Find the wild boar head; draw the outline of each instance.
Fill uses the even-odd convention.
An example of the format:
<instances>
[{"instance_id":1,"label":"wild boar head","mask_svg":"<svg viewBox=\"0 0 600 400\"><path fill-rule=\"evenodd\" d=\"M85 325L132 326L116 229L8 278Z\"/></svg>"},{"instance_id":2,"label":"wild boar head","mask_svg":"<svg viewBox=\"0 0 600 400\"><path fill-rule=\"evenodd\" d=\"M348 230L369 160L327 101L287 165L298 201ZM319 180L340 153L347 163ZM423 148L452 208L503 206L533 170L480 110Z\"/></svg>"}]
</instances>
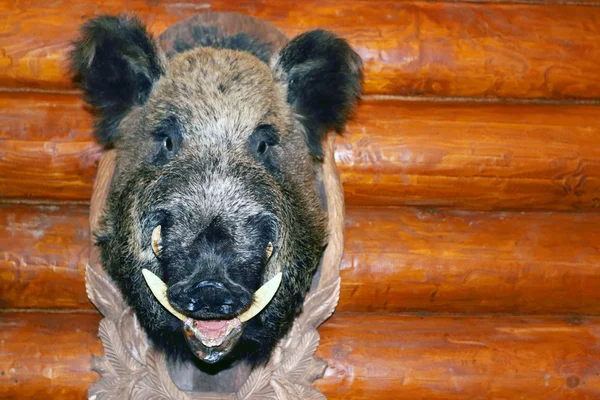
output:
<instances>
[{"instance_id":1,"label":"wild boar head","mask_svg":"<svg viewBox=\"0 0 600 400\"><path fill-rule=\"evenodd\" d=\"M252 54L252 49L238 50L202 47L180 53L168 59L158 48L137 18L104 16L87 21L71 56L72 69L86 100L97 114L96 137L101 144L117 150L116 167L99 229L95 234L103 265L137 315L152 342L174 358L186 358L193 354L209 364L238 358L256 362L267 358L275 343L288 331L309 287L327 238L325 219L314 181L313 167L322 157L321 141L328 131L342 129L359 95L362 75L360 58L344 41L325 31L311 31L294 38L266 63ZM280 272L283 278L273 298L255 317L247 321L240 317L254 304L256 290ZM160 304L144 281L142 269L152 271L166 286L166 297L173 314Z\"/></svg>"}]
</instances>

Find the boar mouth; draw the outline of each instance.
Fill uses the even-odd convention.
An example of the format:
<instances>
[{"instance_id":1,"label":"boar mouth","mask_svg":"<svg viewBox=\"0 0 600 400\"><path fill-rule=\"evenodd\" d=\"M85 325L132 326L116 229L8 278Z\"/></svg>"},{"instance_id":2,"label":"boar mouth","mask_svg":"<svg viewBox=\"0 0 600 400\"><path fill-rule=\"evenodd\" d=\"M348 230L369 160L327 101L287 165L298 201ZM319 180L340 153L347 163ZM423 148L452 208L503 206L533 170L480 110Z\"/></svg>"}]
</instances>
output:
<instances>
[{"instance_id":1,"label":"boar mouth","mask_svg":"<svg viewBox=\"0 0 600 400\"><path fill-rule=\"evenodd\" d=\"M220 360L231 351L241 336L244 325L237 317L229 320L195 320L189 317L184 323L184 329L186 341L189 347L196 357L208 363L214 363Z\"/></svg>"},{"instance_id":2,"label":"boar mouth","mask_svg":"<svg viewBox=\"0 0 600 400\"><path fill-rule=\"evenodd\" d=\"M169 302L166 295L167 287L163 281L147 269L143 269L142 273L151 291L163 307L183 322L186 341L193 353L200 359L209 363L214 363L220 360L233 349L241 335L245 323L261 312L270 302L279 288L282 278L282 272L278 273L254 293L254 299L250 308L233 319L227 320L196 320L186 316L174 309Z\"/></svg>"}]
</instances>

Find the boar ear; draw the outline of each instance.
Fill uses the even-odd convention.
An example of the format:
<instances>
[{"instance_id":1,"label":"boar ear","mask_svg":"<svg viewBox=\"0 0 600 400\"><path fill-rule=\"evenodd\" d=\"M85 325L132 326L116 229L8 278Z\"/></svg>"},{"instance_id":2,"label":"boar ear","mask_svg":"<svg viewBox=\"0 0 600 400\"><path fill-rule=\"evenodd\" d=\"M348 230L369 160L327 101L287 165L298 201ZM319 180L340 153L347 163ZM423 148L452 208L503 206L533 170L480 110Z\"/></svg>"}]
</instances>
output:
<instances>
[{"instance_id":1,"label":"boar ear","mask_svg":"<svg viewBox=\"0 0 600 400\"><path fill-rule=\"evenodd\" d=\"M323 154L321 142L329 130L342 131L349 116L360 95L362 78L362 61L345 40L338 38L330 32L319 30L313 30L296 37L274 56L272 63L275 79L280 80L287 86L287 99L296 114L300 117L306 131L309 148L316 158L322 158Z\"/></svg>"},{"instance_id":2,"label":"boar ear","mask_svg":"<svg viewBox=\"0 0 600 400\"><path fill-rule=\"evenodd\" d=\"M163 73L160 56L152 39L141 22L137 18L122 16L102 16L90 20L82 27L80 39L74 43L74 48L70 55L71 68L74 75L74 80L83 91L86 102L90 104L99 118L96 125L96 136L99 142L111 146L116 138L117 126L133 106L143 104L147 99L154 83Z\"/></svg>"}]
</instances>

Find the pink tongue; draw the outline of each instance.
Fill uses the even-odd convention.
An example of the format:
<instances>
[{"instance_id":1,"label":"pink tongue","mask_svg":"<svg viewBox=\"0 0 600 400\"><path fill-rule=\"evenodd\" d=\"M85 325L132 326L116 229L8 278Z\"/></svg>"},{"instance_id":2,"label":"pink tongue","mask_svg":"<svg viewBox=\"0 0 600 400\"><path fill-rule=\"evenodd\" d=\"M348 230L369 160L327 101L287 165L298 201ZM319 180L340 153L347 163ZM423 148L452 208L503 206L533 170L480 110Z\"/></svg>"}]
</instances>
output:
<instances>
[{"instance_id":1,"label":"pink tongue","mask_svg":"<svg viewBox=\"0 0 600 400\"><path fill-rule=\"evenodd\" d=\"M211 338L217 338L224 334L227 329L228 324L228 320L195 320L195 324L196 328L200 330L206 337Z\"/></svg>"}]
</instances>

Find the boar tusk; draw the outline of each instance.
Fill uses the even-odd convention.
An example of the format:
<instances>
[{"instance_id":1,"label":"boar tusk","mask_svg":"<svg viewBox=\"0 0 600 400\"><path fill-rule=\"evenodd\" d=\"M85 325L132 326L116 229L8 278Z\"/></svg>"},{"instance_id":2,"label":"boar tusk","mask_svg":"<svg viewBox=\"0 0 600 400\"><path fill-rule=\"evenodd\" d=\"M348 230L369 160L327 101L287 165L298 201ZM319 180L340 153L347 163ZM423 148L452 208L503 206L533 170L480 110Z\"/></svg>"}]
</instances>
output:
<instances>
[{"instance_id":1,"label":"boar tusk","mask_svg":"<svg viewBox=\"0 0 600 400\"><path fill-rule=\"evenodd\" d=\"M269 242L266 249L266 256L267 260L269 260L272 254L273 250L273 244L270 242Z\"/></svg>"},{"instance_id":2,"label":"boar tusk","mask_svg":"<svg viewBox=\"0 0 600 400\"><path fill-rule=\"evenodd\" d=\"M161 244L162 239L161 234L161 226L159 225L153 230L152 235L152 248L154 252L157 257L160 255L160 251L162 247Z\"/></svg>"},{"instance_id":3,"label":"boar tusk","mask_svg":"<svg viewBox=\"0 0 600 400\"><path fill-rule=\"evenodd\" d=\"M252 306L246 311L238 316L238 318L242 323L251 319L263 310L273 298L281 283L282 277L282 273L278 272L271 280L266 283L254 293L254 300Z\"/></svg>"},{"instance_id":4,"label":"boar tusk","mask_svg":"<svg viewBox=\"0 0 600 400\"><path fill-rule=\"evenodd\" d=\"M175 310L170 304L166 296L167 286L163 281L150 271L146 269L143 269L142 272L147 284L154 295L163 307L173 314L173 315L184 322L187 318L187 317Z\"/></svg>"},{"instance_id":5,"label":"boar tusk","mask_svg":"<svg viewBox=\"0 0 600 400\"><path fill-rule=\"evenodd\" d=\"M258 289L254 294L253 303L249 309L237 317L242 323L248 321L259 313L267 306L274 296L280 286L282 278L282 273L278 272L273 278ZM149 270L143 268L142 273L150 289L161 305L179 319L184 321L188 318L174 309L170 304L166 296L167 287L164 282Z\"/></svg>"}]
</instances>

